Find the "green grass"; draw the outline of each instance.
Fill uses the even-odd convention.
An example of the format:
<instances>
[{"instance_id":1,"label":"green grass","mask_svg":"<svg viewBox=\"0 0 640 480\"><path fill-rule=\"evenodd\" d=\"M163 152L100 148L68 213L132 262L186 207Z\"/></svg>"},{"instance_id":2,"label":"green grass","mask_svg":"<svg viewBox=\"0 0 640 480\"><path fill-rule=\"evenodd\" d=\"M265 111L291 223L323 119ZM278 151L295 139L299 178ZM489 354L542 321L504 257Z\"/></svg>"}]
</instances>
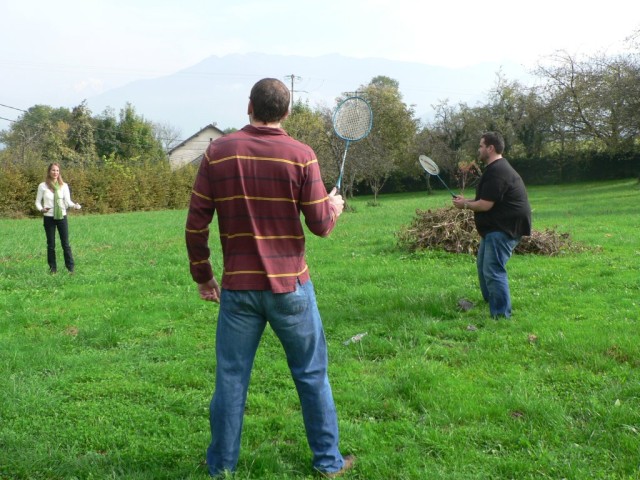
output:
<instances>
[{"instance_id":1,"label":"green grass","mask_svg":"<svg viewBox=\"0 0 640 480\"><path fill-rule=\"evenodd\" d=\"M429 251L412 254L396 249L394 235L419 209L447 207L451 200L445 193L381 196L379 207L368 206L368 197L353 200L354 212L343 215L331 238L308 237L308 259L329 344L330 376L340 419L342 451L358 455L357 468L344 478L363 479L627 479L640 478L640 241L639 187L634 180L529 188L535 229L554 228L593 248L589 251L556 257L514 256L509 265L514 311L513 321L492 321L477 288L474 257ZM208 440L208 406L214 383L214 342L216 305L200 301L189 275L184 243L185 210L70 217L70 235L78 273L48 276L42 220L0 220L0 479L207 479L203 459ZM239 468L234 478L299 479L313 477L298 402L282 350L269 329L258 353L249 394ZM468 298L478 305L466 313L456 309L459 298ZM368 332L360 343L343 344L351 335ZM218 240L214 240L214 267L219 271Z\"/></svg>"}]
</instances>

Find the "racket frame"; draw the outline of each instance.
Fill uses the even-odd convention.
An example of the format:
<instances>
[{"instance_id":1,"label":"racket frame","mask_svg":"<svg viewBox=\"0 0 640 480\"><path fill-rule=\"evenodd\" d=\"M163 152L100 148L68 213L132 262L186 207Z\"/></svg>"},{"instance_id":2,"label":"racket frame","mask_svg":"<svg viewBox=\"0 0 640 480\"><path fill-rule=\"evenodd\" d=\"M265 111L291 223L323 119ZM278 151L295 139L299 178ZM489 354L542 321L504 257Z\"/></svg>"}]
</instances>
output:
<instances>
[{"instance_id":1,"label":"racket frame","mask_svg":"<svg viewBox=\"0 0 640 480\"><path fill-rule=\"evenodd\" d=\"M429 157L425 155L420 155L418 160L422 168L431 176L436 176L451 195L454 198L458 196L452 192L444 181L439 175L440 171L439 166Z\"/></svg>"},{"instance_id":2,"label":"racket frame","mask_svg":"<svg viewBox=\"0 0 640 480\"><path fill-rule=\"evenodd\" d=\"M358 141L368 136L372 128L373 120L373 113L370 104L363 98L359 96L351 96L340 102L333 115L332 124L335 134L340 138L346 142L344 150L338 179L336 183L336 190L339 191L341 187L347 153L351 142ZM349 108L349 106L344 107L347 102L353 102L354 100L360 104L361 101L366 106L366 110L368 114L368 125L361 136L352 138L343 136L336 127L338 116L343 108Z\"/></svg>"}]
</instances>

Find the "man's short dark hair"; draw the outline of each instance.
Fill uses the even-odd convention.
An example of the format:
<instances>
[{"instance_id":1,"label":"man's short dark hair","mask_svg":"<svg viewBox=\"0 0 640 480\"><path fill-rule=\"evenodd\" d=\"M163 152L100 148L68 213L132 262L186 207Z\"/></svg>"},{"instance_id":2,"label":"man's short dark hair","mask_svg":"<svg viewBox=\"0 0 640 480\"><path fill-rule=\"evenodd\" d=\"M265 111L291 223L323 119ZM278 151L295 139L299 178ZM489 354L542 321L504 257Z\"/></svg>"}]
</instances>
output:
<instances>
[{"instance_id":1,"label":"man's short dark hair","mask_svg":"<svg viewBox=\"0 0 640 480\"><path fill-rule=\"evenodd\" d=\"M505 142L501 134L497 132L485 132L481 137L484 141L485 146L487 147L491 145L493 146L496 153L498 154L502 154L504 150L505 146Z\"/></svg>"},{"instance_id":2,"label":"man's short dark hair","mask_svg":"<svg viewBox=\"0 0 640 480\"><path fill-rule=\"evenodd\" d=\"M285 84L281 81L273 78L266 78L257 82L253 87L250 94L250 99L253 106L253 116L256 120L268 123L280 121L285 117L289 109L290 95L289 91Z\"/></svg>"}]
</instances>

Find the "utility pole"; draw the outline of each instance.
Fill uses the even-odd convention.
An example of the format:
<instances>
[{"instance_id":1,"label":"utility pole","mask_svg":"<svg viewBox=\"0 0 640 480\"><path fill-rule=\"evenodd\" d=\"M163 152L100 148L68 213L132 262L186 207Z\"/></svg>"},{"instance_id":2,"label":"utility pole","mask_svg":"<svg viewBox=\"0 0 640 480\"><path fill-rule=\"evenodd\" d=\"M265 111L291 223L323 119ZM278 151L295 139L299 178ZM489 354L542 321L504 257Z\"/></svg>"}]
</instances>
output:
<instances>
[{"instance_id":1,"label":"utility pole","mask_svg":"<svg viewBox=\"0 0 640 480\"><path fill-rule=\"evenodd\" d=\"M293 74L283 77L286 79L290 79L291 83L291 90L290 88L291 94L291 109L293 109L294 101L294 92L296 92L294 88L294 82L297 80L302 80L302 78ZM299 91L297 92L302 92L303 91Z\"/></svg>"}]
</instances>

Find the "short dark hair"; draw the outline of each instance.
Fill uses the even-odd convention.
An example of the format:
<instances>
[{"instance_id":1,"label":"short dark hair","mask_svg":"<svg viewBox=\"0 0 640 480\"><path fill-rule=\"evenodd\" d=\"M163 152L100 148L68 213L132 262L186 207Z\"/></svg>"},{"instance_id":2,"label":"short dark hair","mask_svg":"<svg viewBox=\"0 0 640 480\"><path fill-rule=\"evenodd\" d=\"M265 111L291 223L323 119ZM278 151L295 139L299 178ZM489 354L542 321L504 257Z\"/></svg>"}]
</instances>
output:
<instances>
[{"instance_id":1,"label":"short dark hair","mask_svg":"<svg viewBox=\"0 0 640 480\"><path fill-rule=\"evenodd\" d=\"M290 95L289 91L285 84L281 81L273 78L266 78L257 82L253 87L250 94L250 99L253 106L253 115L256 120L268 123L282 120L286 115L289 109Z\"/></svg>"},{"instance_id":2,"label":"short dark hair","mask_svg":"<svg viewBox=\"0 0 640 480\"><path fill-rule=\"evenodd\" d=\"M502 154L504 150L505 146L505 142L501 134L497 132L485 132L481 137L484 141L485 146L490 146L490 145L494 146L494 149L497 154Z\"/></svg>"}]
</instances>

